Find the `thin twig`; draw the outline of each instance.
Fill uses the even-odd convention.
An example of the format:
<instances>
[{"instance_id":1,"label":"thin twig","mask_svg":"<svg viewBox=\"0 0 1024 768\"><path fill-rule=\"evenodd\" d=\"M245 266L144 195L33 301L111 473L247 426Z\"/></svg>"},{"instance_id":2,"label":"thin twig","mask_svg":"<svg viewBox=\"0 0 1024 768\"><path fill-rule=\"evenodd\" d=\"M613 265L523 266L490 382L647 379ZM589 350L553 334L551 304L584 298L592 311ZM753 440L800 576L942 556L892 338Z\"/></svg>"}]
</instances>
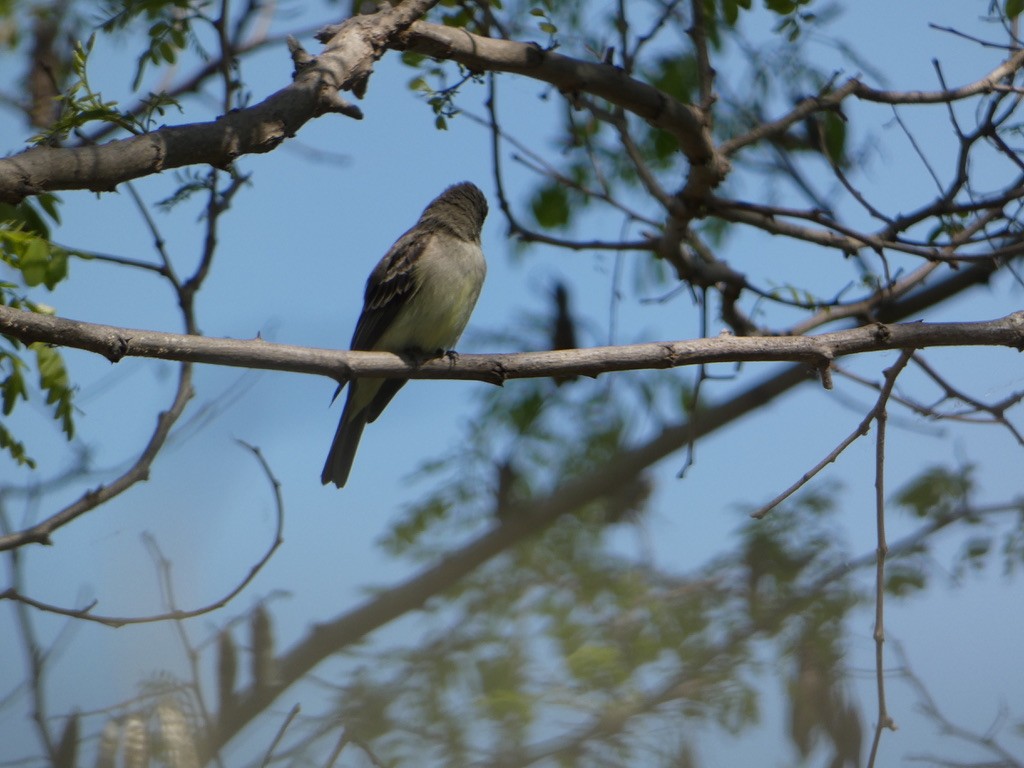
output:
<instances>
[{"instance_id":1,"label":"thin twig","mask_svg":"<svg viewBox=\"0 0 1024 768\"><path fill-rule=\"evenodd\" d=\"M874 768L883 729L897 730L897 726L888 711L885 693L885 679L883 645L885 640L884 621L885 565L888 548L885 531L885 502L884 479L886 426L887 415L885 402L881 401L875 417L877 423L875 476L877 549L876 562L875 626L873 635L875 640L876 682L878 697L878 716L867 767ZM913 350L905 348L895 364L885 371L886 384L890 392L897 378L913 356Z\"/></svg>"},{"instance_id":2,"label":"thin twig","mask_svg":"<svg viewBox=\"0 0 1024 768\"><path fill-rule=\"evenodd\" d=\"M715 72L711 64L708 45L704 0L691 0L691 26L687 31L693 42L697 67L698 83L700 98L700 107L709 125L711 124L711 108L715 100L714 87L714 78Z\"/></svg>"},{"instance_id":3,"label":"thin twig","mask_svg":"<svg viewBox=\"0 0 1024 768\"><path fill-rule=\"evenodd\" d=\"M338 740L324 764L324 768L332 768L347 744L351 742L347 729L343 728Z\"/></svg>"},{"instance_id":4,"label":"thin twig","mask_svg":"<svg viewBox=\"0 0 1024 768\"><path fill-rule=\"evenodd\" d=\"M191 676L187 689L196 702L205 731L210 732L214 726L214 720L206 704L201 679L199 652L191 641L185 622L178 618L175 622L175 629L187 659ZM173 577L173 564L163 553L155 537L147 532L142 536L157 570L158 581L167 611L178 612ZM212 758L223 767L223 762L219 753Z\"/></svg>"},{"instance_id":5,"label":"thin twig","mask_svg":"<svg viewBox=\"0 0 1024 768\"><path fill-rule=\"evenodd\" d=\"M0 600L7 599L28 605L42 611L98 623L115 628L127 625L151 623L165 621L180 621L209 613L229 603L249 585L255 577L260 572L283 542L284 509L280 483L272 473L265 459L259 449L246 443L238 441L244 446L253 452L272 486L275 498L276 524L274 539L262 557L250 569L244 578L225 595L210 603L199 608L188 610L171 610L160 614L139 617L103 616L93 613L92 609L96 604L96 600L84 608L70 609L44 603L20 594L16 590L8 589L0 593Z\"/></svg>"},{"instance_id":6,"label":"thin twig","mask_svg":"<svg viewBox=\"0 0 1024 768\"><path fill-rule=\"evenodd\" d=\"M971 731L944 715L939 708L937 703L922 681L912 670L905 652L900 644L896 642L895 649L901 665L900 674L916 692L920 701L920 710L937 725L941 733L971 744L988 752L999 762L989 764L1001 768L1024 768L1024 763L1019 756L1000 744L996 739L996 723L984 733L976 733ZM935 759L921 757L929 762L939 762ZM978 766L982 763L971 763Z\"/></svg>"},{"instance_id":7,"label":"thin twig","mask_svg":"<svg viewBox=\"0 0 1024 768\"><path fill-rule=\"evenodd\" d=\"M261 762L261 768L268 768L272 760L273 753L283 738L287 729L300 712L302 707L297 702L291 709L285 719L279 727Z\"/></svg>"}]
</instances>

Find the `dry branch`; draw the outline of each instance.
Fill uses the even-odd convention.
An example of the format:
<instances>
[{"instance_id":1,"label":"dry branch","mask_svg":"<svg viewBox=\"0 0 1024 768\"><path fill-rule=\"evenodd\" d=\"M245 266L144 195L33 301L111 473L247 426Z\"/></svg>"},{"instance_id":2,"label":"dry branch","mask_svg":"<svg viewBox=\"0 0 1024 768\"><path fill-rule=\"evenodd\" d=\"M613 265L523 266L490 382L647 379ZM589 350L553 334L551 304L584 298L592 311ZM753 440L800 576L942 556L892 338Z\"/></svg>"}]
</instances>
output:
<instances>
[{"instance_id":1,"label":"dry branch","mask_svg":"<svg viewBox=\"0 0 1024 768\"><path fill-rule=\"evenodd\" d=\"M114 363L129 356L323 375L345 380L352 377L369 376L432 379L478 380L499 384L510 379L576 375L595 376L604 372L678 367L701 364L746 362L802 362L822 369L834 359L848 355L885 350L945 346L1005 346L1024 350L1024 311L982 322L876 324L812 336L746 337L723 337L538 352L446 356L420 362L410 361L392 353L337 351L271 343L260 339L239 340L138 330L81 322L0 306L0 332L26 343L39 342L85 350L104 355Z\"/></svg>"}]
</instances>

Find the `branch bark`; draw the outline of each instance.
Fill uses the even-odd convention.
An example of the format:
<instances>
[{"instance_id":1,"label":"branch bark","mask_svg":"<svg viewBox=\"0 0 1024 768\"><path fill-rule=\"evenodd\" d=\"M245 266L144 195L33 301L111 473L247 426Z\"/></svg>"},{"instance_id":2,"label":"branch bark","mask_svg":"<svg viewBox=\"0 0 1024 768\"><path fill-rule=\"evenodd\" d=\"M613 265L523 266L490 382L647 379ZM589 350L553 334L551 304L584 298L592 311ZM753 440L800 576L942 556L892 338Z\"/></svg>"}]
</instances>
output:
<instances>
[{"instance_id":1,"label":"branch bark","mask_svg":"<svg viewBox=\"0 0 1024 768\"><path fill-rule=\"evenodd\" d=\"M703 166L719 162L712 137L701 110L694 106L677 100L653 86L630 77L620 68L610 64L584 61L543 49L535 44L488 38L461 29L417 21L397 38L396 48L459 62L472 71L504 72L522 75L553 85L571 100L580 93L585 92L615 104L673 135L692 166Z\"/></svg>"},{"instance_id":2,"label":"branch bark","mask_svg":"<svg viewBox=\"0 0 1024 768\"><path fill-rule=\"evenodd\" d=\"M138 330L82 322L0 306L0 332L26 343L39 342L94 352L116 362L126 357L142 357L329 376L341 380L363 376L424 379L478 380L498 384L511 379L575 375L595 376L605 372L676 367L701 364L736 362L800 362L824 369L837 357L884 350L946 346L1005 346L1024 350L1024 311L982 322L874 324L812 336L766 337L721 337L553 351L445 356L416 363L390 353L339 351L270 343L260 339L239 340Z\"/></svg>"},{"instance_id":3,"label":"branch bark","mask_svg":"<svg viewBox=\"0 0 1024 768\"><path fill-rule=\"evenodd\" d=\"M65 148L37 147L0 160L0 202L15 204L27 197L51 190L87 189L108 192L124 181L187 165L204 164L224 168L241 155L268 152L296 133L307 121L333 111L359 119L359 109L341 99L338 91L351 90L360 96L375 63L396 35L436 4L437 0L408 0L372 15L355 17L338 26L320 56L312 57L293 47L296 70L292 83L254 106L229 112L214 121L162 128L149 133L96 146Z\"/></svg>"}]
</instances>

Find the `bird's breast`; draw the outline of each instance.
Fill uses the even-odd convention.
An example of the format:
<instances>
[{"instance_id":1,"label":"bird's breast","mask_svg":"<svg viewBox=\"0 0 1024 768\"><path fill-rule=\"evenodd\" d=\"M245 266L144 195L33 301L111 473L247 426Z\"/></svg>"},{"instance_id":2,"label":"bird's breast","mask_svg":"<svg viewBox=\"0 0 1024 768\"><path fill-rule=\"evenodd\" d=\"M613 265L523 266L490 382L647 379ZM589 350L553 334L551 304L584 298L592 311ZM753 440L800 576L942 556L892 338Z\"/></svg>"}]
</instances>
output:
<instances>
[{"instance_id":1,"label":"bird's breast","mask_svg":"<svg viewBox=\"0 0 1024 768\"><path fill-rule=\"evenodd\" d=\"M375 348L399 353L413 348L426 353L453 348L464 330L478 298L486 272L486 266L480 245L447 237L435 237L422 251L413 269L415 287L389 327L382 335Z\"/></svg>"}]
</instances>

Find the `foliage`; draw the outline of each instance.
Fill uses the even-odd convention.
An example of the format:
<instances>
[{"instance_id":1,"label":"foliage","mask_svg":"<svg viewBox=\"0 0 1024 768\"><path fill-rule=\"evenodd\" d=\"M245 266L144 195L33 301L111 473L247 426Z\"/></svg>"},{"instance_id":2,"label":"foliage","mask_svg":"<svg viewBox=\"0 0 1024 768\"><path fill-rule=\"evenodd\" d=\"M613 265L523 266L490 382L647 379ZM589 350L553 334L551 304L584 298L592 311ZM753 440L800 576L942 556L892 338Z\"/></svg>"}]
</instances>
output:
<instances>
[{"instance_id":1,"label":"foliage","mask_svg":"<svg viewBox=\"0 0 1024 768\"><path fill-rule=\"evenodd\" d=\"M101 93L93 89L88 76L88 60L93 50L96 38L94 34L84 45L80 42L75 44L71 64L73 79L69 87L60 97L61 107L60 117L48 128L30 140L37 145L56 145L65 141L71 133L89 124L100 123L122 129L134 134L144 133L151 128L155 116L164 116L169 106L179 107L177 101L165 94L151 94L143 100L144 107L136 114L118 111L118 102L104 99ZM140 67L138 78L143 74ZM161 48L169 44L162 43Z\"/></svg>"},{"instance_id":2,"label":"foliage","mask_svg":"<svg viewBox=\"0 0 1024 768\"><path fill-rule=\"evenodd\" d=\"M128 0L128 2L104 2L104 20L101 27L106 33L125 29L138 20L147 25L148 46L138 57L136 72L132 84L133 90L139 88L148 65L176 64L178 53L185 48L191 35L191 23L201 17L206 3L189 0Z\"/></svg>"},{"instance_id":3,"label":"foliage","mask_svg":"<svg viewBox=\"0 0 1024 768\"><path fill-rule=\"evenodd\" d=\"M21 295L22 286L30 288L42 285L51 290L68 276L69 251L51 243L47 219L59 225L58 198L53 195L40 195L33 201L26 201L16 206L0 204L0 261L14 271L21 284L0 281L0 304L33 312L48 312L47 308ZM73 407L73 388L59 350L40 343L30 345L40 388L55 419L60 420L62 430L69 440L74 436ZM29 400L29 389L26 376L33 366L18 354L22 347L21 343L5 335L0 350L0 367L3 417L10 416L19 400ZM17 463L33 467L35 463L28 454L26 447L4 424L0 423L0 449L6 450Z\"/></svg>"}]
</instances>

